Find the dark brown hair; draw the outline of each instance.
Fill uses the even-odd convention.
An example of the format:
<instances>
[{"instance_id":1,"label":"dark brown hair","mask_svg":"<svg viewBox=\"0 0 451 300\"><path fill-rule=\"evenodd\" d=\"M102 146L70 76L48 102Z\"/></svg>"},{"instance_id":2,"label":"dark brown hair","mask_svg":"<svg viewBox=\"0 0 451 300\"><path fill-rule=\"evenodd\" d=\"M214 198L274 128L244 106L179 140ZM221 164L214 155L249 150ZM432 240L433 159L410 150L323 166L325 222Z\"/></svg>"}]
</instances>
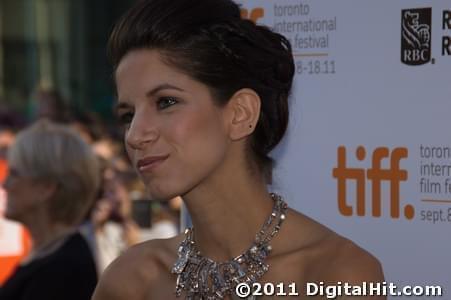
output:
<instances>
[{"instance_id":1,"label":"dark brown hair","mask_svg":"<svg viewBox=\"0 0 451 300\"><path fill-rule=\"evenodd\" d=\"M255 130L251 137L249 145L256 163L270 183L273 161L268 154L281 140L286 130L288 122L288 99L294 73L294 63L289 42L286 38L264 26L257 25L249 20L241 19L239 6L230 0L147 0L140 1L121 18L114 28L110 38L108 48L110 58L115 68L129 51L142 48L155 49L159 51L166 63L173 66L209 87L218 105L224 105L236 91L242 88L251 88L261 97L261 108L260 117Z\"/></svg>"}]
</instances>

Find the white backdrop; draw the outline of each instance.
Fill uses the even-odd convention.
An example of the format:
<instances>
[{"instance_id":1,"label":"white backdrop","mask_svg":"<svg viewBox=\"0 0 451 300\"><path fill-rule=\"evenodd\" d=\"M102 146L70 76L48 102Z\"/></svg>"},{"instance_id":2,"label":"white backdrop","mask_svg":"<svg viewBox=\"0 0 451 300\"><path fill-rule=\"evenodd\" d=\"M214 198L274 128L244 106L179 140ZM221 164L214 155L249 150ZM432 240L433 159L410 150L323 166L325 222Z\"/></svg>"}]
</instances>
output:
<instances>
[{"instance_id":1,"label":"white backdrop","mask_svg":"<svg viewBox=\"0 0 451 300\"><path fill-rule=\"evenodd\" d=\"M289 133L273 155L279 160L275 172L275 189L284 195L292 206L354 241L374 254L382 262L387 281L402 285L441 285L446 293L442 299L451 299L451 62L450 49L442 54L442 44L451 38L451 24L443 20L446 11L451 11L451 1L357 1L241 0L243 13L259 23L264 24L285 35L291 40L297 67L295 86L292 97ZM365 175L360 185L365 187L363 215L356 215L356 180L346 180L346 205L352 209L352 215L346 216L338 208L338 180L332 174L338 163L337 152L340 145L346 149L346 167ZM381 178L381 212L379 217L373 216L372 205L374 191L372 181L377 191L377 181L370 179L372 172ZM407 65L401 61L401 50L422 52L425 62L420 65ZM373 151L386 146L390 157L385 156L372 162ZM396 209L396 197L399 197L399 217L391 216L390 201ZM361 145L366 151L365 157L356 158L356 150ZM406 52L406 60L415 63L415 55ZM416 8L431 8L431 22L427 10L415 11ZM370 171L377 168L377 160L384 171ZM401 22L406 23L403 38ZM396 152L406 154L396 158ZM401 171L396 171L397 163Z\"/></svg>"}]
</instances>

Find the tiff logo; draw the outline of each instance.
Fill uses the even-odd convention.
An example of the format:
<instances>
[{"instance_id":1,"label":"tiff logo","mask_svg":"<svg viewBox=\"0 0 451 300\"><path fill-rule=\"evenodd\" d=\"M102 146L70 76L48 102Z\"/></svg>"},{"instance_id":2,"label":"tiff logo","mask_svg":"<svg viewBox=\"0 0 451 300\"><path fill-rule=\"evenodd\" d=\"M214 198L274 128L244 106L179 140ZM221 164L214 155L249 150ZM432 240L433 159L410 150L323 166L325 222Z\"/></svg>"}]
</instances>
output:
<instances>
[{"instance_id":1,"label":"tiff logo","mask_svg":"<svg viewBox=\"0 0 451 300\"><path fill-rule=\"evenodd\" d=\"M346 147L340 146L337 152L337 164L332 173L333 177L337 179L338 197L338 208L340 213L345 216L353 216L355 207L357 216L365 216L367 211L367 203L365 198L366 180L371 181L371 215L374 217L380 217L382 204L381 193L381 182L389 182L390 192L389 206L390 208L390 216L393 218L399 218L400 214L400 182L407 180L408 174L406 170L400 169L400 161L408 156L408 149L403 147L395 148L391 151L386 147L381 147L377 148L373 151L371 168L367 169L361 168L352 168L347 166ZM354 181L356 186L356 200L354 204L349 202L347 196L347 182ZM356 150L355 155L358 161L363 161L366 157L366 150L363 146L359 146ZM408 219L412 219L415 213L413 205L406 205L404 208L404 216ZM389 168L383 169L380 163L385 159L389 159Z\"/></svg>"},{"instance_id":2,"label":"tiff logo","mask_svg":"<svg viewBox=\"0 0 451 300\"><path fill-rule=\"evenodd\" d=\"M252 9L249 13L248 9L242 8L240 10L241 18L245 19L249 19L255 23L257 23L258 19L264 17L264 9L259 7Z\"/></svg>"}]
</instances>

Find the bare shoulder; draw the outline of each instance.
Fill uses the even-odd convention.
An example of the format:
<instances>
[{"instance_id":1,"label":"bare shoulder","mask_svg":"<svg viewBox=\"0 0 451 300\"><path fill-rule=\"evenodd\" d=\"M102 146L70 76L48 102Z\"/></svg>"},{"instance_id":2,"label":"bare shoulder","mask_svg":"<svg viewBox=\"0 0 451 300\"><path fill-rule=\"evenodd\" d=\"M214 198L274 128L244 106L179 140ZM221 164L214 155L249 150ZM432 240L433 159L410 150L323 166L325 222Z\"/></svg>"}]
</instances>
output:
<instances>
[{"instance_id":1,"label":"bare shoulder","mask_svg":"<svg viewBox=\"0 0 451 300\"><path fill-rule=\"evenodd\" d=\"M285 232L287 236L298 236L299 240L289 239L290 245L296 245L294 252L299 262L301 277L302 281L309 282L323 282L326 284L348 283L352 285L358 285L364 282L384 282L384 277L382 268L378 259L352 241L338 234L334 231L297 211L291 211L292 222L287 227ZM357 300L361 299L354 296L352 299ZM386 299L373 297L369 299Z\"/></svg>"},{"instance_id":2,"label":"bare shoulder","mask_svg":"<svg viewBox=\"0 0 451 300\"><path fill-rule=\"evenodd\" d=\"M386 300L386 296L380 295L369 296L365 287L369 284L381 284L385 281L382 267L378 259L365 250L361 248L354 243L342 237L338 237L337 255L332 262L330 273L326 274L325 275L329 284L336 285L339 281L346 285L355 286L358 292L361 289L362 293L351 295L343 295L337 299L343 300L347 299L354 300Z\"/></svg>"},{"instance_id":3,"label":"bare shoulder","mask_svg":"<svg viewBox=\"0 0 451 300\"><path fill-rule=\"evenodd\" d=\"M384 277L381 265L377 258L351 241L338 235L335 236L332 242L335 246L336 254L332 260L327 278L331 280L354 283L360 283L366 281L383 282Z\"/></svg>"},{"instance_id":4,"label":"bare shoulder","mask_svg":"<svg viewBox=\"0 0 451 300\"><path fill-rule=\"evenodd\" d=\"M324 243L328 246L329 250L325 252L324 260L328 263L320 272L318 279L328 285L337 285L342 284L361 287L369 283L382 284L385 280L381 264L377 258L367 251L363 249L353 242L333 232ZM361 300L368 299L375 300L385 300L386 296L360 296L356 295L350 296L343 295L337 299L343 299Z\"/></svg>"},{"instance_id":5,"label":"bare shoulder","mask_svg":"<svg viewBox=\"0 0 451 300\"><path fill-rule=\"evenodd\" d=\"M177 235L177 237L165 240L154 240L145 242L134 246L129 249L112 263L104 272L101 277L94 293L92 300L135 300L148 299L150 290L164 281L171 281L170 269L176 258L176 253L174 250L182 237Z\"/></svg>"}]
</instances>

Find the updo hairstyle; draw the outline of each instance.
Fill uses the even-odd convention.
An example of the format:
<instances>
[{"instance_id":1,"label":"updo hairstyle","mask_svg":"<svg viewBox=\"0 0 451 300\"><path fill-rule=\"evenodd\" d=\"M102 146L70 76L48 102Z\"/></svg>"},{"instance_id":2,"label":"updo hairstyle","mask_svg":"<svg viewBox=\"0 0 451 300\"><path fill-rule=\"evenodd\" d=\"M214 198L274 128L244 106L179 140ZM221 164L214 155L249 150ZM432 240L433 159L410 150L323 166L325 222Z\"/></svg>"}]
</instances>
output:
<instances>
[{"instance_id":1,"label":"updo hairstyle","mask_svg":"<svg viewBox=\"0 0 451 300\"><path fill-rule=\"evenodd\" d=\"M235 92L243 88L249 88L255 91L261 99L261 108L260 115L256 128L249 141L249 147L251 156L269 184L274 160L267 155L281 140L286 130L288 122L288 100L294 73L294 63L289 41L281 35L272 31L266 27L241 18L239 6L230 0L149 0L140 1L121 18L114 28L109 40L108 51L115 70L121 60L128 52L138 49L156 49L166 63L208 86L217 105L224 106Z\"/></svg>"}]
</instances>

